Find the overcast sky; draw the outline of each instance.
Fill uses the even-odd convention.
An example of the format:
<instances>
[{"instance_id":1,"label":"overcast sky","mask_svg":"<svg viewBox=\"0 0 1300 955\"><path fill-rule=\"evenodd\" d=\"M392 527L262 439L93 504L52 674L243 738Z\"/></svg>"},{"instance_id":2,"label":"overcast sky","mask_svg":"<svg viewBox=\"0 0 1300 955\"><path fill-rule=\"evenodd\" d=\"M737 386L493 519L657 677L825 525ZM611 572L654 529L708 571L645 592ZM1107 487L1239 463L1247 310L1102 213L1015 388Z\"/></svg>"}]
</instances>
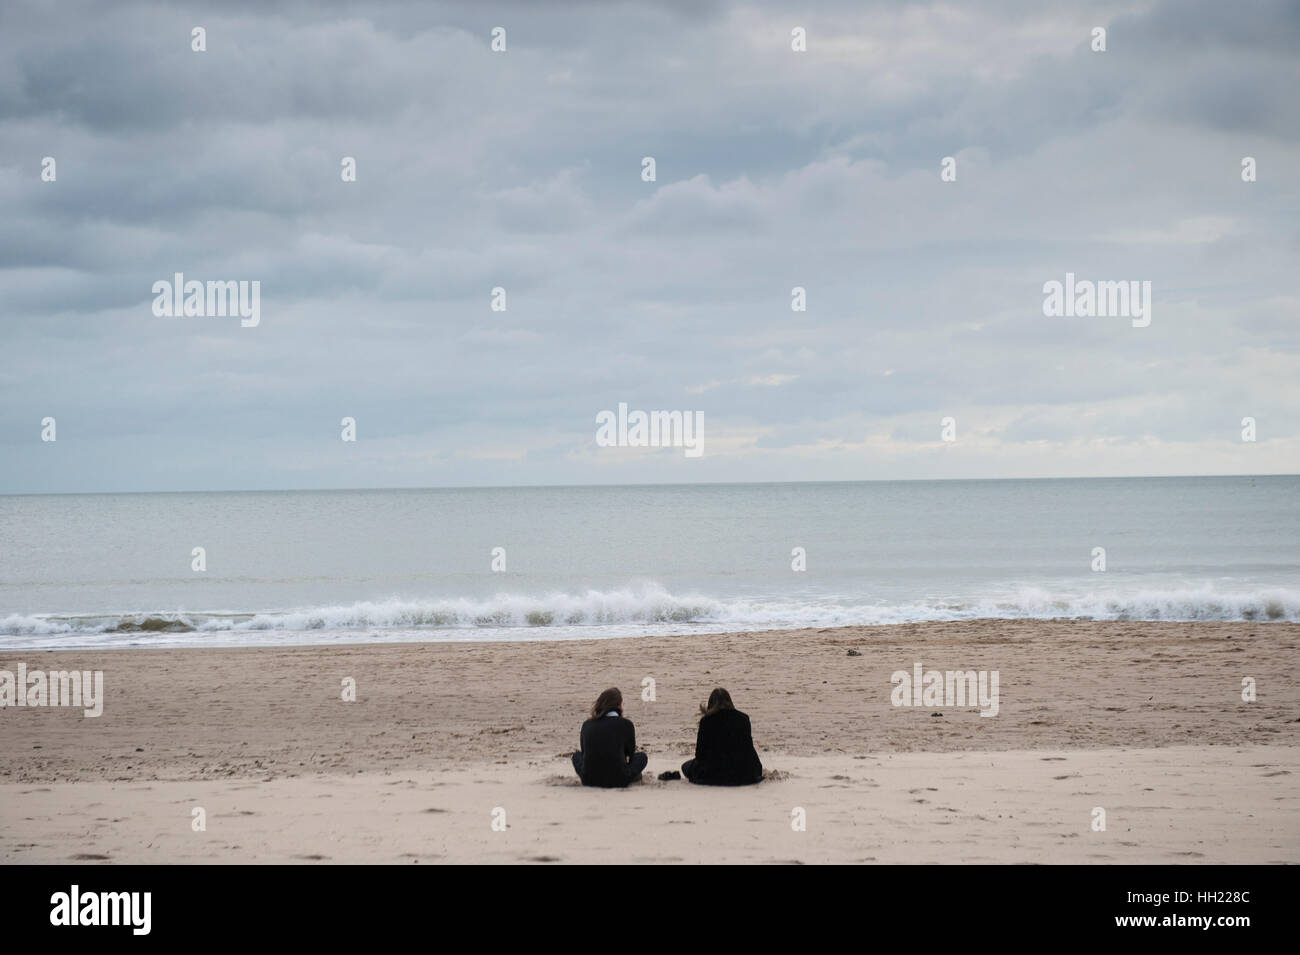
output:
<instances>
[{"instance_id":1,"label":"overcast sky","mask_svg":"<svg viewBox=\"0 0 1300 955\"><path fill-rule=\"evenodd\" d=\"M86 3L4 0L0 27L0 492L1258 473L1300 472L1300 6L1290 2L719 3L522 2L461 4ZM1115 317L1045 318L1043 284L1070 271L1082 279L1151 281L1154 300L1149 328ZM703 412L705 452L596 446L596 415L618 406ZM179 272L188 279L260 281L262 319L155 317L152 285ZM357 182L341 181L342 157L356 157ZM341 441L342 417L357 419L357 442ZM1240 440L1244 416L1257 419L1258 441ZM793 287L807 289L807 312L791 311ZM940 441L942 417L955 418L957 441ZM956 158L956 182L940 181L943 157ZM807 52L791 51L793 28L807 30ZM57 419L57 441L41 441L43 418ZM1241 181L1245 156L1257 160L1257 182ZM489 308L495 286L507 290L507 311ZM491 51L493 27L506 29L506 52ZM1105 53L1091 50L1095 26L1107 28ZM642 181L644 156L656 158L656 182ZM196 26L206 29L206 53L190 49ZM41 181L45 156L56 159L56 181Z\"/></svg>"}]
</instances>

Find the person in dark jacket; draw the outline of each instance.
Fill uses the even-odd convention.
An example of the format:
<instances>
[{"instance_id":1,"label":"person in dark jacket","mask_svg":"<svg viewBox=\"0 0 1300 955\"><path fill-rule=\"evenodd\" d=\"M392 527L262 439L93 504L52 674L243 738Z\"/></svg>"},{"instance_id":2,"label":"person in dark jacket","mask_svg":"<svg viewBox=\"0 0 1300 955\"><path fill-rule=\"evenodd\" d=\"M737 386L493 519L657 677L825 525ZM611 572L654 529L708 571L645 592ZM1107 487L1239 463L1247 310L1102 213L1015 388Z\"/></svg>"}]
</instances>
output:
<instances>
[{"instance_id":1,"label":"person in dark jacket","mask_svg":"<svg viewBox=\"0 0 1300 955\"><path fill-rule=\"evenodd\" d=\"M620 714L623 706L621 692L616 688L610 688L601 693L591 711L591 717L582 724L580 735L581 750L573 754L572 759L575 770L585 786L620 788L640 779L648 761L647 754L636 750L634 723Z\"/></svg>"},{"instance_id":2,"label":"person in dark jacket","mask_svg":"<svg viewBox=\"0 0 1300 955\"><path fill-rule=\"evenodd\" d=\"M711 692L707 705L701 707L702 715L699 722L695 757L682 765L682 773L690 782L705 785L737 786L758 783L763 779L763 768L753 743L749 716L735 708L727 689L717 688Z\"/></svg>"}]
</instances>

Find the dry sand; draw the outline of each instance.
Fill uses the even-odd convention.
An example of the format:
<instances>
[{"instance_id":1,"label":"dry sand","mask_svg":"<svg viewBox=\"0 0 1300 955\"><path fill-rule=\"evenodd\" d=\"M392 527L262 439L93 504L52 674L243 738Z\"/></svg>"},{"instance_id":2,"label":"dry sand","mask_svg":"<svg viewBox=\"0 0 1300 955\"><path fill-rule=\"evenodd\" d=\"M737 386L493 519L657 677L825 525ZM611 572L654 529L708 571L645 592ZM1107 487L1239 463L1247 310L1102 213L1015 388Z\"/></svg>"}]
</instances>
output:
<instances>
[{"instance_id":1,"label":"dry sand","mask_svg":"<svg viewBox=\"0 0 1300 955\"><path fill-rule=\"evenodd\" d=\"M235 650L157 650L0 654L0 669L102 669L106 688L104 714L87 720L78 709L0 709L0 858L7 862L111 861L116 862L364 861L1241 862L1300 862L1300 686L1296 672L1300 624L973 621L877 627L550 643L369 645ZM752 719L761 757L775 778L748 789L709 789L651 779L622 793L576 786L567 763L584 711L606 685L622 686L652 773L676 768L692 752L696 706L713 685L725 685ZM920 661L926 668L1000 671L1000 714L986 719L974 709L894 707L889 676ZM341 680L356 680L357 703L341 701ZM1257 680L1257 701L1241 700L1243 676ZM1106 810L1106 832L1091 830L1093 807ZM207 831L192 831L191 810L206 810ZM644 677L655 679L655 702L639 699ZM790 827L795 807L806 810L806 832ZM496 808L505 810L505 831L490 827Z\"/></svg>"}]
</instances>

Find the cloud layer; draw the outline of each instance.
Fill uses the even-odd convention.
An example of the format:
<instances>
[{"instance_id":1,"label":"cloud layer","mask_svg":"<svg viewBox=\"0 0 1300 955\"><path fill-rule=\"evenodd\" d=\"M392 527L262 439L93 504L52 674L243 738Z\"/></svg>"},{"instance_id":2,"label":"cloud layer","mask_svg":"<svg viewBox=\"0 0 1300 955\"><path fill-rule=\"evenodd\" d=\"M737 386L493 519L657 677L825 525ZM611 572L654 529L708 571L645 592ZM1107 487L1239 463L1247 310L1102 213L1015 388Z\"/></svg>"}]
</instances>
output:
<instances>
[{"instance_id":1,"label":"cloud layer","mask_svg":"<svg viewBox=\"0 0 1300 955\"><path fill-rule=\"evenodd\" d=\"M1300 472L1300 233L1299 10L1291 3L1204 3L818 3L815 10L771 4L83 4L5 3L0 18L0 492L49 491ZM703 411L707 453L595 446L595 415L618 406ZM153 316L151 286L178 271L197 279L261 281L262 322ZM1153 283L1153 320L1043 317L1043 284L1065 276ZM357 419L358 442L340 441L342 417ZM1242 417L1257 419L1258 442L1240 441ZM940 442L942 417L956 418L958 441ZM341 181L342 157L356 157L357 182ZM57 418L57 442L40 441L44 417ZM1091 51L1093 27L1107 28L1107 52ZM795 26L807 29L807 53L789 48ZM1256 158L1258 182L1241 181L1244 156ZM807 312L791 311L793 287L807 289ZM940 162L955 157L957 181L940 181ZM193 27L206 29L207 52L191 51ZM493 287L507 290L507 311L490 309ZM644 156L656 158L656 182L641 180ZM41 181L45 156L57 160L57 181ZM507 51L490 50L496 26L506 28Z\"/></svg>"}]
</instances>

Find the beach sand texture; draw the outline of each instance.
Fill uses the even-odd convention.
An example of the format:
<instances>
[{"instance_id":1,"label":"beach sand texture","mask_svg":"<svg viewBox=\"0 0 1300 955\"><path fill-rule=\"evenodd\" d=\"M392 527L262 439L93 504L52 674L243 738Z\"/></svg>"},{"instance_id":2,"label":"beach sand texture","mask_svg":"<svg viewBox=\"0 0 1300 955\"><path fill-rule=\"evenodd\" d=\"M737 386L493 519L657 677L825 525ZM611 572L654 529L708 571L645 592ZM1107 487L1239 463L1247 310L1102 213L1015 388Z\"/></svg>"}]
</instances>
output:
<instances>
[{"instance_id":1,"label":"beach sand texture","mask_svg":"<svg viewBox=\"0 0 1300 955\"><path fill-rule=\"evenodd\" d=\"M1300 862L1300 686L1295 669L1300 624L1243 622L1179 623L984 620L871 627L585 641L0 654L0 668L104 670L104 713L89 719L75 709L26 707L0 710L0 857L7 862L239 862L243 861L494 862ZM752 719L759 752L773 778L754 788L712 789L650 779L624 792L579 787L567 763L584 713L600 688L620 685L653 774L678 767L692 753L697 706L713 686L724 685ZM926 669L999 671L999 714L984 718L976 708L894 706L890 676L919 662ZM204 808L207 831L192 830L193 808ZM1256 680L1258 699L1242 701L1245 677ZM340 699L346 678L356 681L356 703ZM1106 811L1106 831L1092 830L1095 808ZM641 700L644 679L654 680L654 702Z\"/></svg>"}]
</instances>

